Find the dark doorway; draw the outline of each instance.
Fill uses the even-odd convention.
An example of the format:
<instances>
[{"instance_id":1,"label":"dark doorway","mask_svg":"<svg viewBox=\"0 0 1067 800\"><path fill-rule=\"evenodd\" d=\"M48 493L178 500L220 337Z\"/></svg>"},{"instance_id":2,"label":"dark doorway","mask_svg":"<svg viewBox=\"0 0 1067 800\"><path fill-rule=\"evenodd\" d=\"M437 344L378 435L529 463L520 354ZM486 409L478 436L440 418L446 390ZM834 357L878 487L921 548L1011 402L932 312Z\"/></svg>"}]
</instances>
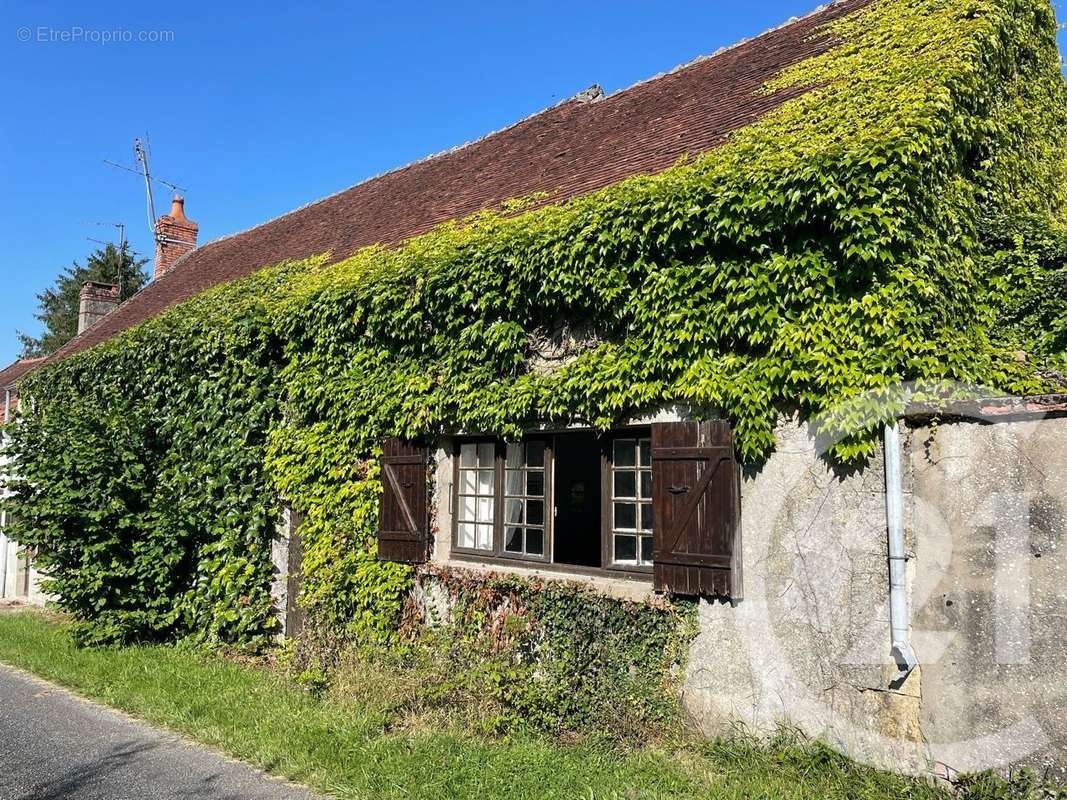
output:
<instances>
[{"instance_id":1,"label":"dark doorway","mask_svg":"<svg viewBox=\"0 0 1067 800\"><path fill-rule=\"evenodd\" d=\"M569 433L556 436L553 449L555 479L554 494L556 513L554 524L554 562L582 566L601 567L601 444L593 433Z\"/></svg>"}]
</instances>

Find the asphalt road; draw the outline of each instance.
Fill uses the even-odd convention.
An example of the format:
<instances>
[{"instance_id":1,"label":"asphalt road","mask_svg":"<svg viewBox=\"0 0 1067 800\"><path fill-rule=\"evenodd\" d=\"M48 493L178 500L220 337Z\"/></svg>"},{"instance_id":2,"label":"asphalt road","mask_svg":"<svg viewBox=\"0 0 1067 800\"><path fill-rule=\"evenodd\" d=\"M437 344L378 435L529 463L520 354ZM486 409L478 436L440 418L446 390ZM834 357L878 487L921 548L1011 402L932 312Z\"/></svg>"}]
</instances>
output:
<instances>
[{"instance_id":1,"label":"asphalt road","mask_svg":"<svg viewBox=\"0 0 1067 800\"><path fill-rule=\"evenodd\" d=\"M56 687L0 666L0 800L57 800L62 797L89 800L313 800L310 791L269 778L248 765L227 759L216 752L187 743L175 736L80 699Z\"/></svg>"}]
</instances>

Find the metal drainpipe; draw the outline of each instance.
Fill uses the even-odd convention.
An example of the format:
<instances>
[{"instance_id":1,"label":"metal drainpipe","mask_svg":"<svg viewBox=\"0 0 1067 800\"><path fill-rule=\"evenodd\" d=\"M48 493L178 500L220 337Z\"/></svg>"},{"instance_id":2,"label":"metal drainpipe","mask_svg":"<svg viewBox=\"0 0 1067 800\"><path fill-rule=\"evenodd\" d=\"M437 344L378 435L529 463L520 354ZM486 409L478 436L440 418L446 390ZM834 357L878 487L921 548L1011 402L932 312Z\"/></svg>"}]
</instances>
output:
<instances>
[{"instance_id":1,"label":"metal drainpipe","mask_svg":"<svg viewBox=\"0 0 1067 800\"><path fill-rule=\"evenodd\" d=\"M893 682L897 684L902 683L918 663L915 655L908 641L909 618L906 579L906 568L907 556L905 552L903 521L903 495L901 469L901 445L899 423L886 424L884 435L884 445L890 596L891 655L898 666L898 672Z\"/></svg>"}]
</instances>

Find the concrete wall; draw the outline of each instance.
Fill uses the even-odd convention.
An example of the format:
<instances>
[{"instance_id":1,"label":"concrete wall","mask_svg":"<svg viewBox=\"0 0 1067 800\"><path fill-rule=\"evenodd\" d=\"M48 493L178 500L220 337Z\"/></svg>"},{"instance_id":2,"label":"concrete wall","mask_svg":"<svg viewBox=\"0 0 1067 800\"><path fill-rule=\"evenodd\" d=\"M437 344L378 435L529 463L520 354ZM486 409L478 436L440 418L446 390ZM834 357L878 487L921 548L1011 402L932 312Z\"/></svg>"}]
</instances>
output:
<instances>
[{"instance_id":1,"label":"concrete wall","mask_svg":"<svg viewBox=\"0 0 1067 800\"><path fill-rule=\"evenodd\" d=\"M0 512L0 600L25 602L37 605L44 605L50 598L42 592L40 586L43 576L34 568L32 559L22 552L18 542L8 537L4 532L7 526L6 512ZM3 485L8 466L7 458L0 454L0 493L9 496Z\"/></svg>"},{"instance_id":2,"label":"concrete wall","mask_svg":"<svg viewBox=\"0 0 1067 800\"><path fill-rule=\"evenodd\" d=\"M274 572L270 590L276 618L278 622L277 638L281 639L298 635L303 625L303 612L299 604L303 554L299 529L303 517L287 503L281 503L271 547L271 559Z\"/></svg>"},{"instance_id":3,"label":"concrete wall","mask_svg":"<svg viewBox=\"0 0 1067 800\"><path fill-rule=\"evenodd\" d=\"M805 427L790 421L779 426L777 452L760 468L744 477L742 509L745 600L736 607L700 602L700 627L687 670L682 700L694 723L709 735L728 734L739 722L756 734L767 734L784 724L824 738L853 757L888 768L946 773L1021 764L1067 776L1067 573L1063 543L1067 491L1067 418L995 423L959 422L910 429L905 436L904 493L913 643L921 665L898 687L890 687L896 670L889 656L888 591L883 459L880 453L863 471L834 470L824 462Z\"/></svg>"},{"instance_id":4,"label":"concrete wall","mask_svg":"<svg viewBox=\"0 0 1067 800\"><path fill-rule=\"evenodd\" d=\"M11 601L13 600L42 606L50 598L41 591L41 581L43 577L32 565L32 561L23 554L17 542L0 533L0 599Z\"/></svg>"},{"instance_id":5,"label":"concrete wall","mask_svg":"<svg viewBox=\"0 0 1067 800\"><path fill-rule=\"evenodd\" d=\"M925 765L920 726L919 676L913 674L899 689L888 688L896 670L889 653L888 579L883 466L880 452L864 470L835 470L821 459L805 425L783 421L777 432L777 451L760 469L743 474L742 517L745 600L736 606L700 601L700 631L693 645L683 691L683 703L694 723L709 736L729 734L739 723L756 735L772 734L779 726L797 727L865 761L899 769L921 770Z\"/></svg>"},{"instance_id":6,"label":"concrete wall","mask_svg":"<svg viewBox=\"0 0 1067 800\"><path fill-rule=\"evenodd\" d=\"M931 757L960 770L1015 762L1042 770L1050 765L1061 782L1067 782L1067 547L1067 418L981 424L967 422L913 431L912 465L916 500L914 526L919 533L913 623L917 655L923 663L921 723Z\"/></svg>"}]
</instances>

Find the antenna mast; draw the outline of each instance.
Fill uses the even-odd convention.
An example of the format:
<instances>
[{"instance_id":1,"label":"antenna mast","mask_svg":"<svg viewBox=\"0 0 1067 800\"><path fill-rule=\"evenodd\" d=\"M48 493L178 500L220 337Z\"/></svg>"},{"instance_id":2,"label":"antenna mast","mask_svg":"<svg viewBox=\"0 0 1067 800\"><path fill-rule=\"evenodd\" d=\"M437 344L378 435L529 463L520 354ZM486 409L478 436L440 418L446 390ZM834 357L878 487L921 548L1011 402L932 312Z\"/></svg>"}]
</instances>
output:
<instances>
[{"instance_id":1,"label":"antenna mast","mask_svg":"<svg viewBox=\"0 0 1067 800\"><path fill-rule=\"evenodd\" d=\"M119 230L119 259L117 275L117 281L119 292L119 298L122 299L123 293L123 276L125 253L125 235L124 231L125 227L124 223L115 223L115 227Z\"/></svg>"},{"instance_id":2,"label":"antenna mast","mask_svg":"<svg viewBox=\"0 0 1067 800\"><path fill-rule=\"evenodd\" d=\"M176 192L185 193L187 190L177 185L152 175L150 169L150 146L147 133L143 140L137 137L134 141L134 149L137 162L137 168L133 168L105 159L103 163L139 175L144 179L146 191L148 218L150 230L154 239L159 239L156 229L157 220L152 186L153 182L162 184Z\"/></svg>"},{"instance_id":3,"label":"antenna mast","mask_svg":"<svg viewBox=\"0 0 1067 800\"><path fill-rule=\"evenodd\" d=\"M149 154L140 138L136 138L134 141L135 156L141 168L141 172L145 181L150 226L153 236L156 236L155 224L156 218L149 163Z\"/></svg>"}]
</instances>

